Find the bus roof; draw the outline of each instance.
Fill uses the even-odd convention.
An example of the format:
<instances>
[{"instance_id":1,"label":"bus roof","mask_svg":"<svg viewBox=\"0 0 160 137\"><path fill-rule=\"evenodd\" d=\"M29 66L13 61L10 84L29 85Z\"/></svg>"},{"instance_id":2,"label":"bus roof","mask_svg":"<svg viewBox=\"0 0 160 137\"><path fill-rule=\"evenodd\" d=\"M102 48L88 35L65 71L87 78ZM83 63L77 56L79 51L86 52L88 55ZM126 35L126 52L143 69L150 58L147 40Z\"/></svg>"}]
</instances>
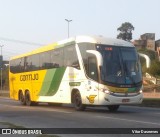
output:
<instances>
[{"instance_id":1,"label":"bus roof","mask_svg":"<svg viewBox=\"0 0 160 137\"><path fill-rule=\"evenodd\" d=\"M71 44L77 43L81 43L85 42L99 44L109 45L116 46L133 47L134 47L132 43L122 40L110 38L106 38L102 36L88 36L82 35L84 36L80 36L72 37L68 39L63 40L58 42L56 42L52 44L46 45L48 46L43 46L37 49L27 53L12 57L11 60L14 59L15 59L31 55L43 52L57 48L63 47Z\"/></svg>"},{"instance_id":2,"label":"bus roof","mask_svg":"<svg viewBox=\"0 0 160 137\"><path fill-rule=\"evenodd\" d=\"M119 46L130 47L134 47L133 44L132 44L129 42L123 40L112 38L108 38L101 36L77 36L75 39L76 43L89 42L89 43L102 44L106 45Z\"/></svg>"}]
</instances>

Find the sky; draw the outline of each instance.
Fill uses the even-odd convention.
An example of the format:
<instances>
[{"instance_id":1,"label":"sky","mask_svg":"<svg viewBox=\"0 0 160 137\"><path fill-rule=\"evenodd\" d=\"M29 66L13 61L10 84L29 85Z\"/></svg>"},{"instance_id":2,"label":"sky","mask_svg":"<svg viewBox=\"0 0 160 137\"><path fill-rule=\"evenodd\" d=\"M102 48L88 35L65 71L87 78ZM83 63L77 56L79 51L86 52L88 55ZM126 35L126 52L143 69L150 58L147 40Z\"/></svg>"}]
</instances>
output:
<instances>
[{"instance_id":1,"label":"sky","mask_svg":"<svg viewBox=\"0 0 160 137\"><path fill-rule=\"evenodd\" d=\"M4 60L9 60L10 57L23 53L27 52L42 46L61 40L66 39L68 36L67 23L65 19L73 20L70 23L70 36L83 35L101 35L105 37L116 38L118 34L117 28L121 26L121 24L125 22L129 22L133 25L135 29L133 32L133 40L139 39L141 34L148 33L155 33L156 39L160 39L160 0L0 0L0 46L4 45L2 46L2 52Z\"/></svg>"}]
</instances>

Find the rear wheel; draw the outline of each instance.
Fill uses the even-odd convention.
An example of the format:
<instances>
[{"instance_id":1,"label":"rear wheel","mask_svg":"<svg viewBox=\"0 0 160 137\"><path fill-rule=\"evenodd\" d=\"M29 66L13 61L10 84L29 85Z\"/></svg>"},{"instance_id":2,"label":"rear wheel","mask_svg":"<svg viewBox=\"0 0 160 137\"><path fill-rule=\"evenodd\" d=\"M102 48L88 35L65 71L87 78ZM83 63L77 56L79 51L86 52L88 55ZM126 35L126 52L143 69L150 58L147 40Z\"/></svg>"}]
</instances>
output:
<instances>
[{"instance_id":1,"label":"rear wheel","mask_svg":"<svg viewBox=\"0 0 160 137\"><path fill-rule=\"evenodd\" d=\"M114 112L118 110L119 106L120 105L109 105L108 108L110 112Z\"/></svg>"},{"instance_id":2,"label":"rear wheel","mask_svg":"<svg viewBox=\"0 0 160 137\"><path fill-rule=\"evenodd\" d=\"M26 105L25 97L22 92L20 92L19 97L19 98L21 105Z\"/></svg>"},{"instance_id":3,"label":"rear wheel","mask_svg":"<svg viewBox=\"0 0 160 137\"><path fill-rule=\"evenodd\" d=\"M25 95L25 101L27 106L37 105L37 102L31 101L30 93L27 91Z\"/></svg>"},{"instance_id":4,"label":"rear wheel","mask_svg":"<svg viewBox=\"0 0 160 137\"><path fill-rule=\"evenodd\" d=\"M31 102L30 95L28 91L27 91L25 95L26 104L27 106L31 106L32 103Z\"/></svg>"},{"instance_id":5,"label":"rear wheel","mask_svg":"<svg viewBox=\"0 0 160 137\"><path fill-rule=\"evenodd\" d=\"M85 105L82 104L82 101L80 93L77 91L74 95L74 106L76 110L81 111L85 109Z\"/></svg>"}]
</instances>

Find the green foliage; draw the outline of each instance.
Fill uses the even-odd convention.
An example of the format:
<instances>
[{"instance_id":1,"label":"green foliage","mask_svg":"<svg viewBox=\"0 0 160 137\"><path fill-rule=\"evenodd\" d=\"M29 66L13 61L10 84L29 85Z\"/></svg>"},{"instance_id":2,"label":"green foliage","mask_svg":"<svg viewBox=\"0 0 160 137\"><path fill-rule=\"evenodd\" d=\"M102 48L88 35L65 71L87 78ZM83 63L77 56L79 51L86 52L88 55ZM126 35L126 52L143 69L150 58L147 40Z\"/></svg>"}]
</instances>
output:
<instances>
[{"instance_id":1,"label":"green foliage","mask_svg":"<svg viewBox=\"0 0 160 137\"><path fill-rule=\"evenodd\" d=\"M151 50L145 49L141 49L137 51L144 54L145 54L149 56L151 60L151 64L150 68L147 69L146 66L146 62L144 58L140 58L140 60L142 68L142 73L145 74L146 72L150 74L155 77L160 77L160 62L156 59L155 52Z\"/></svg>"},{"instance_id":2,"label":"green foliage","mask_svg":"<svg viewBox=\"0 0 160 137\"><path fill-rule=\"evenodd\" d=\"M132 32L134 29L133 25L131 23L127 22L123 23L122 24L122 25L116 30L121 32L117 35L118 40L119 39L122 39L128 41L130 41L132 38Z\"/></svg>"},{"instance_id":3,"label":"green foliage","mask_svg":"<svg viewBox=\"0 0 160 137\"><path fill-rule=\"evenodd\" d=\"M9 66L3 66L2 77L2 87L4 90L8 90L9 88ZM1 80L1 74L0 76L0 82ZM1 83L0 85L1 87Z\"/></svg>"},{"instance_id":4,"label":"green foliage","mask_svg":"<svg viewBox=\"0 0 160 137\"><path fill-rule=\"evenodd\" d=\"M160 77L160 62L156 60L154 60L153 62L152 60L151 67L147 70L149 74L153 75L155 77Z\"/></svg>"},{"instance_id":5,"label":"green foliage","mask_svg":"<svg viewBox=\"0 0 160 137\"><path fill-rule=\"evenodd\" d=\"M155 52L151 50L145 49L142 49L138 50L138 52L148 55L150 57L151 61L156 59Z\"/></svg>"}]
</instances>

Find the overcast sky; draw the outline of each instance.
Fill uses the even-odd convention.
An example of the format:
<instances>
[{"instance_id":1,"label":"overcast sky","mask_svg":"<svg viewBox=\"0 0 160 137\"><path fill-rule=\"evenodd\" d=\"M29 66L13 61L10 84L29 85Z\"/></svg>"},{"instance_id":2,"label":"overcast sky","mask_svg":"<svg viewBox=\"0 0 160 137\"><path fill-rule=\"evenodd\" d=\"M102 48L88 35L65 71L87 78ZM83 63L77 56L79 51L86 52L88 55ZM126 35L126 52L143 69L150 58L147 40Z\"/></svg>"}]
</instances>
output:
<instances>
[{"instance_id":1,"label":"overcast sky","mask_svg":"<svg viewBox=\"0 0 160 137\"><path fill-rule=\"evenodd\" d=\"M117 29L122 23L126 22L130 22L135 28L133 35L133 39L139 39L140 35L146 33L156 33L156 39L160 39L160 0L0 0L0 45L4 45L3 49L3 53L4 59L8 59L12 56L29 51L36 48L42 46L39 44L47 44L55 42L67 38L67 23L64 19L69 19L73 20L70 24L70 36L83 35L103 35L101 36L116 38L118 33ZM24 41L32 43L38 43L34 45L21 43L18 43L18 41ZM13 40L19 40L17 41L11 41Z\"/></svg>"}]
</instances>

